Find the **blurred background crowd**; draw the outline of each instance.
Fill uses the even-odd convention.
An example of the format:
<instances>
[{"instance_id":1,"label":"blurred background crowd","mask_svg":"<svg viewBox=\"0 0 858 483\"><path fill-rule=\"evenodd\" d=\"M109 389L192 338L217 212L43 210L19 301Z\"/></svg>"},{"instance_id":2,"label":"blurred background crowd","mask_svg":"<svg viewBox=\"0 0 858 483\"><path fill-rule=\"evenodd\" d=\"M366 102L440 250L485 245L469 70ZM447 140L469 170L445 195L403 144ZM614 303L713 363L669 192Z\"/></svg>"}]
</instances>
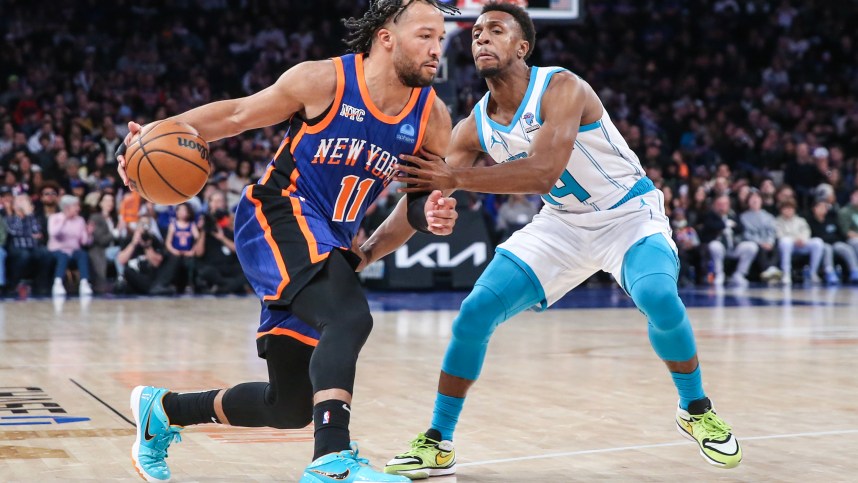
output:
<instances>
[{"instance_id":1,"label":"blurred background crowd","mask_svg":"<svg viewBox=\"0 0 858 483\"><path fill-rule=\"evenodd\" d=\"M145 124L215 100L251 94L273 83L282 72L299 62L342 54L344 32L338 18L363 14L366 0L332 0L321 3L298 0L175 0L166 5L146 0L35 2L0 0L0 249L0 288L4 295L86 293L243 293L248 290L234 253L231 212L244 186L260 176L285 134L283 125L250 132L211 145L214 173L200 196L179 207L155 206L123 188L116 174L113 152L127 133L128 120ZM652 180L663 192L682 261L681 283L747 286L748 280L773 283L858 283L858 48L853 27L858 23L858 2L619 0L587 0L581 25L540 25L532 63L567 67L591 83ZM450 36L445 84L438 89L456 119L465 117L486 88L473 70L468 29ZM528 222L542 206L538 196L490 196L460 192L460 209L479 211L497 243ZM369 210L362 236L368 235L392 209L397 196L393 188Z\"/></svg>"}]
</instances>

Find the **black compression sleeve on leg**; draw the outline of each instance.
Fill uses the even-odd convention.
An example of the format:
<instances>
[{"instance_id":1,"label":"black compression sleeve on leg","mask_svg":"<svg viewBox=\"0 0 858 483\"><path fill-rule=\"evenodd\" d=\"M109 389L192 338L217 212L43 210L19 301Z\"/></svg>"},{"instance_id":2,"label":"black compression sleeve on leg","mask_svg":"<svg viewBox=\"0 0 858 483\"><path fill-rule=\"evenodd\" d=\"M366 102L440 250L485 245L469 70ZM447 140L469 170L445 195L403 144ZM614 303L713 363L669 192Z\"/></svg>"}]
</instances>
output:
<instances>
[{"instance_id":1,"label":"black compression sleeve on leg","mask_svg":"<svg viewBox=\"0 0 858 483\"><path fill-rule=\"evenodd\" d=\"M269 383L259 382L243 383L228 389L222 400L223 411L229 423L234 426L253 427L267 426L282 429L296 429L305 427L312 420L313 392L309 376L309 362L313 352L313 348L286 336L268 335L267 348L265 357L268 365Z\"/></svg>"},{"instance_id":2,"label":"black compression sleeve on leg","mask_svg":"<svg viewBox=\"0 0 858 483\"><path fill-rule=\"evenodd\" d=\"M431 233L428 229L428 222L426 218L424 208L430 192L422 192L420 193L409 193L406 195L407 201L407 218L410 225L416 230L425 233Z\"/></svg>"},{"instance_id":3,"label":"black compression sleeve on leg","mask_svg":"<svg viewBox=\"0 0 858 483\"><path fill-rule=\"evenodd\" d=\"M169 393L165 394L162 401L164 410L168 417L171 425L185 426L198 424L211 423L220 423L216 415L214 408L214 401L219 390L208 391L189 393Z\"/></svg>"},{"instance_id":4,"label":"black compression sleeve on leg","mask_svg":"<svg viewBox=\"0 0 858 483\"><path fill-rule=\"evenodd\" d=\"M340 250L333 250L330 255L323 270L295 296L289 310L300 319L316 328L320 333L320 338L310 361L310 378L315 392L327 389L342 389L351 393L354 385L355 369L358 355L369 335L373 323L368 304L358 278ZM331 296L336 296L336 303L331 303Z\"/></svg>"}]
</instances>

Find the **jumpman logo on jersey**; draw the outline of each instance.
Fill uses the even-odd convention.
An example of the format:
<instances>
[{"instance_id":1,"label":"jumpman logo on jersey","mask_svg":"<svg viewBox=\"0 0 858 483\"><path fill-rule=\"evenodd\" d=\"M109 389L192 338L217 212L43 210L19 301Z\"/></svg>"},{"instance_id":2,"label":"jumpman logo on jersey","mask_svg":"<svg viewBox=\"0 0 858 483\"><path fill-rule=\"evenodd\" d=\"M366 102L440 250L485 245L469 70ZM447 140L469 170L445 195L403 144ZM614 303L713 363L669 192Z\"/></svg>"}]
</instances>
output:
<instances>
[{"instance_id":1,"label":"jumpman logo on jersey","mask_svg":"<svg viewBox=\"0 0 858 483\"><path fill-rule=\"evenodd\" d=\"M491 136L491 144L490 148L493 148L495 144L500 144L506 152L509 157L513 156L509 149L507 142L503 138L496 130L493 130Z\"/></svg>"}]
</instances>

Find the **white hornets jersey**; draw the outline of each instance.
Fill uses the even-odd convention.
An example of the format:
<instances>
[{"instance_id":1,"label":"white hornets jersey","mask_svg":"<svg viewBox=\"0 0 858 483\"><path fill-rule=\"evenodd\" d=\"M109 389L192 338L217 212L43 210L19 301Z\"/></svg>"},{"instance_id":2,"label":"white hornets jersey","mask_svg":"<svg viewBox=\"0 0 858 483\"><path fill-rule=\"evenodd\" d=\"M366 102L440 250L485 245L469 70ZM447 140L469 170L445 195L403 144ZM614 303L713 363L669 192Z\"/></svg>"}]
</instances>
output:
<instances>
[{"instance_id":1,"label":"white hornets jersey","mask_svg":"<svg viewBox=\"0 0 858 483\"><path fill-rule=\"evenodd\" d=\"M637 156L629 147L605 111L600 120L580 127L567 167L549 194L542 196L548 206L572 213L586 213L611 209L633 197L654 189L652 182L647 178ZM504 126L494 121L486 114L490 93L486 94L473 108L482 149L498 163L508 162L529 156L531 142L543 123L540 110L542 98L553 74L566 70L558 67L532 67L529 85L524 97L510 125Z\"/></svg>"}]
</instances>

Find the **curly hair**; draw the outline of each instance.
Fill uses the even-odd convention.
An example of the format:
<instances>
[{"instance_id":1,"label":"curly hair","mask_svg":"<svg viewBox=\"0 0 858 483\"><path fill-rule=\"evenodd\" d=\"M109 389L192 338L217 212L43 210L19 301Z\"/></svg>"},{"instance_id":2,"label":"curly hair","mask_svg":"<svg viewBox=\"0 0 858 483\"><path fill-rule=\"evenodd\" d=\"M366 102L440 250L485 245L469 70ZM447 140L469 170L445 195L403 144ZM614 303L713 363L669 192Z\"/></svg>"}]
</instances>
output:
<instances>
[{"instance_id":1,"label":"curly hair","mask_svg":"<svg viewBox=\"0 0 858 483\"><path fill-rule=\"evenodd\" d=\"M369 8L361 18L355 18L341 19L348 31L347 39L343 39L351 52L360 53L369 53L375 33L386 23L392 19L395 24L408 7L415 3L420 2L426 3L446 14L458 14L459 10L456 6L443 3L439 0L370 0Z\"/></svg>"}]
</instances>

